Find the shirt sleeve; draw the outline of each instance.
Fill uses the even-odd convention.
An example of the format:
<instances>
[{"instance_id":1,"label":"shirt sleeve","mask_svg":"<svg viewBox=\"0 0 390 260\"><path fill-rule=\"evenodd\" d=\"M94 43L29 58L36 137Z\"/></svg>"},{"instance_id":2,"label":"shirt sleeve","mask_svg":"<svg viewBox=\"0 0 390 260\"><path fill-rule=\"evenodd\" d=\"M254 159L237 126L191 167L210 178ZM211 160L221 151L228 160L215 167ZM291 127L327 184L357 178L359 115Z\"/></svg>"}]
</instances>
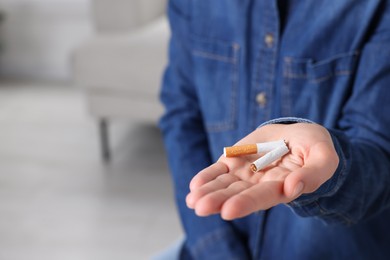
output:
<instances>
[{"instance_id":1,"label":"shirt sleeve","mask_svg":"<svg viewBox=\"0 0 390 260\"><path fill-rule=\"evenodd\" d=\"M349 225L363 221L390 207L390 97L390 47L390 30L385 30L372 37L371 41L367 43L362 51L360 60L357 70L353 90L342 112L337 127L327 128L330 133L340 160L338 168L332 178L326 182L317 190L313 193L303 195L289 204L297 214L306 217L318 217L329 223L341 223ZM288 118L290 119L277 119L274 123L284 122L289 123L306 121L302 119Z\"/></svg>"},{"instance_id":2,"label":"shirt sleeve","mask_svg":"<svg viewBox=\"0 0 390 260\"><path fill-rule=\"evenodd\" d=\"M164 76L161 94L161 98L166 110L160 122L160 127L162 131L170 165L174 186L175 197L178 209L185 232L186 240L185 246L188 252L196 259L244 259L249 258L248 250L239 238L231 222L223 221L220 216L200 217L196 216L194 212L186 206L185 198L189 191L189 183L195 174L212 163L206 134L203 123L196 92L191 79L191 63L190 38L188 34L191 17L187 14L190 7L190 1L169 1L168 12L172 32L169 51L169 63Z\"/></svg>"}]
</instances>

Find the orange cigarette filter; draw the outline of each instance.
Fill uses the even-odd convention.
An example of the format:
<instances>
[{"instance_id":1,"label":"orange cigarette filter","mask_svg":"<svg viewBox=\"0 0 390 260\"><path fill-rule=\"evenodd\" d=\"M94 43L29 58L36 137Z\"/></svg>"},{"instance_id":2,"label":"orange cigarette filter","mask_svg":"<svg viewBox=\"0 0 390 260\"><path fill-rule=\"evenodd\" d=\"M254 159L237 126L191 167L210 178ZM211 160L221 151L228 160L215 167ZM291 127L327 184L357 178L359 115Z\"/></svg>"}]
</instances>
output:
<instances>
[{"instance_id":1,"label":"orange cigarette filter","mask_svg":"<svg viewBox=\"0 0 390 260\"><path fill-rule=\"evenodd\" d=\"M276 140L278 141L273 141L260 143L241 145L234 146L230 147L225 147L224 149L224 153L225 157L236 157L240 156L253 154L266 153L271 151L278 147L282 146L286 146L286 142L283 140Z\"/></svg>"},{"instance_id":2,"label":"orange cigarette filter","mask_svg":"<svg viewBox=\"0 0 390 260\"><path fill-rule=\"evenodd\" d=\"M258 151L257 145L255 144L249 144L247 145L241 145L229 147L225 147L224 150L224 155L227 157L236 157L245 155L256 154Z\"/></svg>"}]
</instances>

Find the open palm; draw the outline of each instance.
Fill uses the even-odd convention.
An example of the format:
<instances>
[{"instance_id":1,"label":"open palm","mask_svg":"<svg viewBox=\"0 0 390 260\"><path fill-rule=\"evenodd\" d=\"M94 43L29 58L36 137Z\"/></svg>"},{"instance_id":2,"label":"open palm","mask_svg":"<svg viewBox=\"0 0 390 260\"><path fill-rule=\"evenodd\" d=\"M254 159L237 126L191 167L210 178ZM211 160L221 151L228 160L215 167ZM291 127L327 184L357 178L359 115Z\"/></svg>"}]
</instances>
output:
<instances>
[{"instance_id":1,"label":"open palm","mask_svg":"<svg viewBox=\"0 0 390 260\"><path fill-rule=\"evenodd\" d=\"M187 206L194 209L197 215L202 216L219 213L226 220L242 217L259 210L267 209L281 203L288 203L302 194L314 191L334 174L339 160L328 131L324 128L316 124L298 123L289 125L277 124L265 126L256 130L241 140L236 144L245 144L272 141L282 139L287 141L290 151L284 157L258 172L254 173L250 170L250 164L261 155L254 155L231 158L220 157L217 162L197 174L190 183L190 192L187 197Z\"/></svg>"}]
</instances>

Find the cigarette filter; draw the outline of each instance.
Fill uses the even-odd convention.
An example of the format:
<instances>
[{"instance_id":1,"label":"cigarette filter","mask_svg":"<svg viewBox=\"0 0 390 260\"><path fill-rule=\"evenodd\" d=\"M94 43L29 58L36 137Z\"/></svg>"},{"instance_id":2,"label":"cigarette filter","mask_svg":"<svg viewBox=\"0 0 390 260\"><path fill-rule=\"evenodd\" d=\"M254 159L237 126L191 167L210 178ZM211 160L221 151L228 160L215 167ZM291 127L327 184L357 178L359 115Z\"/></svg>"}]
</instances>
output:
<instances>
[{"instance_id":1,"label":"cigarette filter","mask_svg":"<svg viewBox=\"0 0 390 260\"><path fill-rule=\"evenodd\" d=\"M224 156L227 157L235 157L259 153L269 152L278 147L284 145L285 147L285 143L284 140L277 140L279 141L274 141L261 143L242 145L227 147L224 148Z\"/></svg>"},{"instance_id":2,"label":"cigarette filter","mask_svg":"<svg viewBox=\"0 0 390 260\"><path fill-rule=\"evenodd\" d=\"M250 167L253 172L255 172L259 171L267 166L273 162L281 158L286 154L290 151L289 150L285 143L282 143L284 144L274 149L263 156L259 158L259 159L252 163Z\"/></svg>"}]
</instances>

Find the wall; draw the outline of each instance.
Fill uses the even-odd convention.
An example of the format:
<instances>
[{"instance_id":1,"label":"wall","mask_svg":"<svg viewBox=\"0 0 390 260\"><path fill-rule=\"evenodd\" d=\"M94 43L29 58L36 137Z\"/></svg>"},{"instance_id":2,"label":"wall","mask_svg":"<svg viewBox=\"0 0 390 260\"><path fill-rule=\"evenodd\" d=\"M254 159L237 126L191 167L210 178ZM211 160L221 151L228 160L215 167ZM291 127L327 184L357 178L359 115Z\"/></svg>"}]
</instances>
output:
<instances>
[{"instance_id":1,"label":"wall","mask_svg":"<svg viewBox=\"0 0 390 260\"><path fill-rule=\"evenodd\" d=\"M89 0L0 0L0 10L5 12L5 22L1 25L0 32L0 43L2 47L0 53L0 77L5 78L13 78L35 80L71 80L70 57L73 49L77 46L90 35L92 30L90 20Z\"/></svg>"}]
</instances>

